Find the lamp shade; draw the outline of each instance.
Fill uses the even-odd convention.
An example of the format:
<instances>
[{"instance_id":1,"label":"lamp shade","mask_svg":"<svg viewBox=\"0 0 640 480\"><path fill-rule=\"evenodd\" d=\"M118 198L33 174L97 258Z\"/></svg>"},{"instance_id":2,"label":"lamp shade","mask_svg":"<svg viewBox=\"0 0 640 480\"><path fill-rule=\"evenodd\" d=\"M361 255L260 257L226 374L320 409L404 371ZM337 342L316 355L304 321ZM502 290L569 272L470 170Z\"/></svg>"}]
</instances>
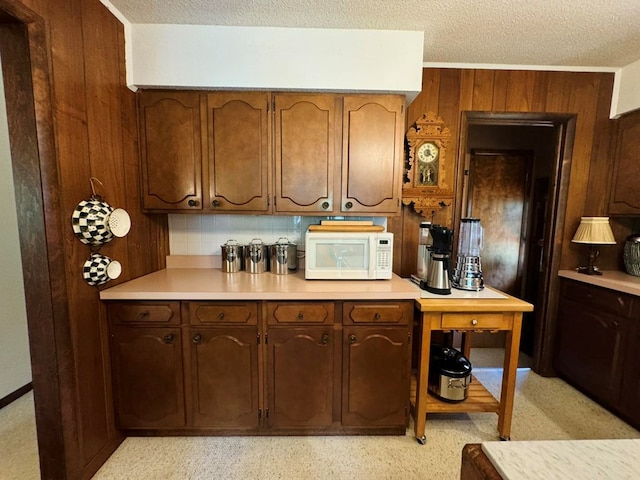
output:
<instances>
[{"instance_id":1,"label":"lamp shade","mask_svg":"<svg viewBox=\"0 0 640 480\"><path fill-rule=\"evenodd\" d=\"M575 234L571 242L586 244L615 244L616 242L613 233L609 224L609 217L581 217L581 221Z\"/></svg>"}]
</instances>

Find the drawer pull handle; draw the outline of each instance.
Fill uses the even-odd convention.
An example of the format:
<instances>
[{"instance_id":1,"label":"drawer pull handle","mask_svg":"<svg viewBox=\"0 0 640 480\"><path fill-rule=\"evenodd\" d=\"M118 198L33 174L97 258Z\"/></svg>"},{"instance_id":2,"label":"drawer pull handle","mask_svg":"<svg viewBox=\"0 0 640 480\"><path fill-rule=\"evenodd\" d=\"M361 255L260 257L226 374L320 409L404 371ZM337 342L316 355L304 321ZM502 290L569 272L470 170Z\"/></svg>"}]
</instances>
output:
<instances>
[{"instance_id":1,"label":"drawer pull handle","mask_svg":"<svg viewBox=\"0 0 640 480\"><path fill-rule=\"evenodd\" d=\"M175 338L175 335L173 334L167 334L163 339L166 344L172 344Z\"/></svg>"},{"instance_id":2,"label":"drawer pull handle","mask_svg":"<svg viewBox=\"0 0 640 480\"><path fill-rule=\"evenodd\" d=\"M379 312L376 312L374 315L374 320L380 320L381 316Z\"/></svg>"},{"instance_id":3,"label":"drawer pull handle","mask_svg":"<svg viewBox=\"0 0 640 480\"><path fill-rule=\"evenodd\" d=\"M220 312L217 317L218 317L219 320L223 320L225 316L224 312Z\"/></svg>"},{"instance_id":4,"label":"drawer pull handle","mask_svg":"<svg viewBox=\"0 0 640 480\"><path fill-rule=\"evenodd\" d=\"M352 335L349 336L349 340L350 344L354 344L356 341L356 336L352 334Z\"/></svg>"},{"instance_id":5,"label":"drawer pull handle","mask_svg":"<svg viewBox=\"0 0 640 480\"><path fill-rule=\"evenodd\" d=\"M472 325L475 326L478 324L478 320L476 319L472 319L471 322Z\"/></svg>"},{"instance_id":6,"label":"drawer pull handle","mask_svg":"<svg viewBox=\"0 0 640 480\"><path fill-rule=\"evenodd\" d=\"M138 318L141 319L145 318L146 317L150 315L149 311L143 311L138 314Z\"/></svg>"},{"instance_id":7,"label":"drawer pull handle","mask_svg":"<svg viewBox=\"0 0 640 480\"><path fill-rule=\"evenodd\" d=\"M195 344L196 344L200 343L202 339L202 335L201 334L197 334L192 338L192 342Z\"/></svg>"},{"instance_id":8,"label":"drawer pull handle","mask_svg":"<svg viewBox=\"0 0 640 480\"><path fill-rule=\"evenodd\" d=\"M321 339L321 343L324 345L327 345L329 342L329 336L328 334L324 334Z\"/></svg>"},{"instance_id":9,"label":"drawer pull handle","mask_svg":"<svg viewBox=\"0 0 640 480\"><path fill-rule=\"evenodd\" d=\"M298 319L301 320L304 318L304 315L302 311L300 311L297 316Z\"/></svg>"}]
</instances>

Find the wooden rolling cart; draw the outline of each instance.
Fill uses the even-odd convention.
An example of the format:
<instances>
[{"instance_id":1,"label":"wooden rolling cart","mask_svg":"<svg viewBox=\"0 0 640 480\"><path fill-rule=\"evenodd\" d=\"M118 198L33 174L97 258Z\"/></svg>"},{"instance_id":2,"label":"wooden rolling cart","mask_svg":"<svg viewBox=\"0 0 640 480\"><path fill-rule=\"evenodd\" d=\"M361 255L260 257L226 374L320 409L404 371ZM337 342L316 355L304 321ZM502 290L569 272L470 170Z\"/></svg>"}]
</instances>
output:
<instances>
[{"instance_id":1,"label":"wooden rolling cart","mask_svg":"<svg viewBox=\"0 0 640 480\"><path fill-rule=\"evenodd\" d=\"M500 439L509 441L516 380L516 376L523 312L533 311L533 305L494 289L486 287L486 295L500 298L461 298L442 297L436 298L423 298L416 300L417 315L421 334L414 339L418 342L418 357L417 372L412 382L411 403L416 439L421 445L426 442L425 430L427 413L493 412L498 414L498 431ZM469 389L468 399L456 403L441 401L427 392L431 341L432 331L490 332L506 331L504 366L500 399L498 400L474 377ZM470 344L466 341L463 347L464 355L469 355Z\"/></svg>"}]
</instances>

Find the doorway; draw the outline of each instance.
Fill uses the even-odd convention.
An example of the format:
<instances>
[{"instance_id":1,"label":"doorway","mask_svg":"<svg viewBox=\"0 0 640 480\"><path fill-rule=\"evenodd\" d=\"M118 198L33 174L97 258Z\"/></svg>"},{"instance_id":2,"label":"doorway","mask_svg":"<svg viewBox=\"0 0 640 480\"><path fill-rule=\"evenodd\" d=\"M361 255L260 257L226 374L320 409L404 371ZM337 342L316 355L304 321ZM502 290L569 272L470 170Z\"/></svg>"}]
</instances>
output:
<instances>
[{"instance_id":1,"label":"doorway","mask_svg":"<svg viewBox=\"0 0 640 480\"><path fill-rule=\"evenodd\" d=\"M548 292L559 263L558 253L553 248L553 237L563 223L563 206L566 201L566 196L575 118L571 115L543 114L496 114L477 112L463 112L460 147L465 166L459 178L462 194L461 217L479 217L485 230L484 248L481 254L485 283L534 304L534 311L523 315L521 351L532 357L534 371L539 372L552 353L551 346L544 343L547 321ZM504 337L499 335L473 335L472 344L479 347L500 347L504 345Z\"/></svg>"}]
</instances>

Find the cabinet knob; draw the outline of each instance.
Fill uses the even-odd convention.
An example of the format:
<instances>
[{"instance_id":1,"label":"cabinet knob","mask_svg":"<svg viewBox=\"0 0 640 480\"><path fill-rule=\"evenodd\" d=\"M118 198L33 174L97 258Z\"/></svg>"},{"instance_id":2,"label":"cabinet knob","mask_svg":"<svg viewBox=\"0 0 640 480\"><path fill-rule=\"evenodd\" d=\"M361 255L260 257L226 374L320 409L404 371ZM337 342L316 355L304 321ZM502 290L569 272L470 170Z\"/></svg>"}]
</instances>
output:
<instances>
[{"instance_id":1,"label":"cabinet knob","mask_svg":"<svg viewBox=\"0 0 640 480\"><path fill-rule=\"evenodd\" d=\"M195 345L196 344L200 343L202 339L202 335L201 334L197 334L193 336L192 341Z\"/></svg>"},{"instance_id":2,"label":"cabinet knob","mask_svg":"<svg viewBox=\"0 0 640 480\"><path fill-rule=\"evenodd\" d=\"M356 341L356 336L352 334L352 335L349 336L349 342L350 344L354 344Z\"/></svg>"},{"instance_id":3,"label":"cabinet knob","mask_svg":"<svg viewBox=\"0 0 640 480\"><path fill-rule=\"evenodd\" d=\"M301 320L304 318L304 315L302 311L300 311L297 316L298 319Z\"/></svg>"},{"instance_id":4,"label":"cabinet knob","mask_svg":"<svg viewBox=\"0 0 640 480\"><path fill-rule=\"evenodd\" d=\"M321 206L322 209L326 210L328 209L330 205L329 202L326 201L322 203Z\"/></svg>"},{"instance_id":5,"label":"cabinet knob","mask_svg":"<svg viewBox=\"0 0 640 480\"><path fill-rule=\"evenodd\" d=\"M195 207L199 205L199 201L198 200L190 199L188 202L188 206L193 207Z\"/></svg>"},{"instance_id":6,"label":"cabinet knob","mask_svg":"<svg viewBox=\"0 0 640 480\"><path fill-rule=\"evenodd\" d=\"M475 326L478 324L478 320L476 319L472 319L471 322L472 325Z\"/></svg>"},{"instance_id":7,"label":"cabinet knob","mask_svg":"<svg viewBox=\"0 0 640 480\"><path fill-rule=\"evenodd\" d=\"M224 312L220 312L217 316L217 317L219 320L223 320L225 316Z\"/></svg>"},{"instance_id":8,"label":"cabinet knob","mask_svg":"<svg viewBox=\"0 0 640 480\"><path fill-rule=\"evenodd\" d=\"M217 208L221 206L221 202L218 200L213 200L212 202L212 206Z\"/></svg>"},{"instance_id":9,"label":"cabinet knob","mask_svg":"<svg viewBox=\"0 0 640 480\"><path fill-rule=\"evenodd\" d=\"M347 209L351 209L353 207L353 203L350 201L345 203L345 208Z\"/></svg>"},{"instance_id":10,"label":"cabinet knob","mask_svg":"<svg viewBox=\"0 0 640 480\"><path fill-rule=\"evenodd\" d=\"M143 319L148 316L149 316L149 312L147 311L143 311L138 314L138 319Z\"/></svg>"},{"instance_id":11,"label":"cabinet knob","mask_svg":"<svg viewBox=\"0 0 640 480\"><path fill-rule=\"evenodd\" d=\"M374 320L380 320L381 316L379 312L376 312L374 315Z\"/></svg>"},{"instance_id":12,"label":"cabinet knob","mask_svg":"<svg viewBox=\"0 0 640 480\"><path fill-rule=\"evenodd\" d=\"M175 338L175 335L173 334L166 334L163 339L166 344L172 344Z\"/></svg>"},{"instance_id":13,"label":"cabinet knob","mask_svg":"<svg viewBox=\"0 0 640 480\"><path fill-rule=\"evenodd\" d=\"M321 339L321 343L324 345L327 345L329 342L329 336L328 334L324 334Z\"/></svg>"}]
</instances>

